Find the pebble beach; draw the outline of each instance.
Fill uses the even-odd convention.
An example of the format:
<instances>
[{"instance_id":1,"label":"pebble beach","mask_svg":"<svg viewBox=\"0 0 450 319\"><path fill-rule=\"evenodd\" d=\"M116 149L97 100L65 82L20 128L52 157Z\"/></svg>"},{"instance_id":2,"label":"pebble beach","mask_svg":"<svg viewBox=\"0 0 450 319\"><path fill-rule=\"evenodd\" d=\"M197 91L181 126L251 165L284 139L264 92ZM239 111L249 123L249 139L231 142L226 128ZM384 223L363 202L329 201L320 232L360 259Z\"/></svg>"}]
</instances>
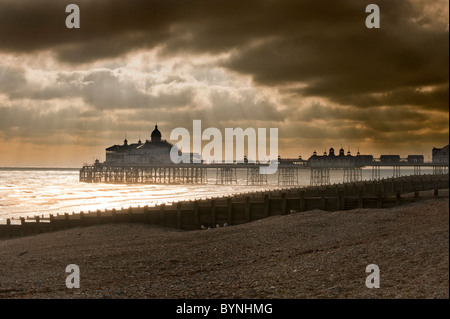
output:
<instances>
[{"instance_id":1,"label":"pebble beach","mask_svg":"<svg viewBox=\"0 0 450 319\"><path fill-rule=\"evenodd\" d=\"M195 231L183 231L138 224L99 225L0 241L0 298L149 298L153 299L206 298L259 298L263 299L280 298L306 299L329 298L449 298L449 210L448 189L442 198L425 200L389 209L360 209L348 211L328 212L317 210L272 217L246 224ZM80 270L80 288L67 289L65 282L68 275L65 271L68 264L77 264ZM380 270L380 288L367 289L365 282L368 275L365 271L368 264L377 264Z\"/></svg>"}]
</instances>

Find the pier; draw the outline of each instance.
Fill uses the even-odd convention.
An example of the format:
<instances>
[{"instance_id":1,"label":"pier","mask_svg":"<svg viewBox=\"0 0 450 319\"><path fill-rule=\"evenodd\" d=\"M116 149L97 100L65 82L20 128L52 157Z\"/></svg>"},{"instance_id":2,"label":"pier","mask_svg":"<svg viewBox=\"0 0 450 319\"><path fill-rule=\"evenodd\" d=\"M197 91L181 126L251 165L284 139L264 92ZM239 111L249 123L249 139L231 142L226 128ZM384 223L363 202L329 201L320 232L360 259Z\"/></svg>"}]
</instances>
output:
<instances>
[{"instance_id":1,"label":"pier","mask_svg":"<svg viewBox=\"0 0 450 319\"><path fill-rule=\"evenodd\" d=\"M180 164L128 165L115 165L97 162L91 165L85 164L79 172L79 181L89 183L113 183L136 184L208 184L208 170L215 170L215 175L211 177L216 185L237 185L237 170L246 172L246 185L267 185L267 174L260 174L259 167L268 167L268 164L250 163L229 163L219 164L215 163L209 164L204 163ZM304 161L296 159L279 159L277 173L279 186L296 186L300 184L298 173L300 169L310 169L310 186L330 185L330 170L342 171L342 183L362 181L362 168L371 167L372 171L371 180L375 181L381 179L380 170L381 166L392 168L392 177L401 177L401 168L413 168L414 175L420 175L422 168L432 168L434 175L448 174L448 164L440 163L410 163L406 162L390 163L385 163L375 160L371 162L362 163L345 161Z\"/></svg>"},{"instance_id":2,"label":"pier","mask_svg":"<svg viewBox=\"0 0 450 319\"><path fill-rule=\"evenodd\" d=\"M303 160L300 156L296 158L272 158L270 164L254 160L249 161L243 150L236 157L235 162L221 162L222 158L216 159L211 163L204 162L200 153L186 153L163 138L156 124L148 140L129 144L126 138L121 145L114 145L107 148L104 163L97 160L92 164L84 164L79 173L79 181L89 183L153 184L207 184L210 180L217 185L238 185L238 169L246 175L245 185L264 185L268 183L266 174L261 174L269 165L272 172L276 171L278 179L277 184L283 186L300 186L299 169L310 169L310 186L330 185L330 170L342 171L342 182L357 182L362 180L362 169L372 166L372 180L380 180L380 167L392 167L392 177L401 177L401 167L413 167L415 175L420 175L422 167L432 167L435 175L448 173L449 160L448 153L448 145L440 149L434 147L432 151L433 157L432 162L425 164L423 155L408 155L405 159L398 155L382 155L378 158L368 155L363 155L358 151L356 156L351 155L350 149L346 155L343 147L336 154L334 148L319 156L315 150L309 160ZM208 171L215 171L215 176L208 177ZM172 154L177 154L179 161L173 159Z\"/></svg>"}]
</instances>

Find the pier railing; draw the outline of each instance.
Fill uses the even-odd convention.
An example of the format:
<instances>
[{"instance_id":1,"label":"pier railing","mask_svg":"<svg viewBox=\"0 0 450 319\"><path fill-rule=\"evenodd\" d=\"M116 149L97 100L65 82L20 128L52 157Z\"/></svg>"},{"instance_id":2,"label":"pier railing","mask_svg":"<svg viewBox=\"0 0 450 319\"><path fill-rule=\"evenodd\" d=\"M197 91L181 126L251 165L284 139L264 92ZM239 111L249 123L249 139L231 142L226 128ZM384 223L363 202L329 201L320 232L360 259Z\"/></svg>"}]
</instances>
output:
<instances>
[{"instance_id":1,"label":"pier railing","mask_svg":"<svg viewBox=\"0 0 450 319\"><path fill-rule=\"evenodd\" d=\"M51 215L47 218L35 217L31 219L20 218L20 224L12 224L9 218L6 225L0 225L0 238L29 235L78 227L111 223L141 223L187 230L193 230L217 226L241 224L276 215L280 215L317 209L332 211L349 210L359 208L387 208L413 202L421 199L423 191L432 191L432 197L439 197L439 189L449 189L449 174L439 175L416 175L372 181L345 183L323 186L296 187L273 190L244 193L226 197L218 197L164 204L155 206L135 207L92 212L81 212L77 214L63 214Z\"/></svg>"}]
</instances>

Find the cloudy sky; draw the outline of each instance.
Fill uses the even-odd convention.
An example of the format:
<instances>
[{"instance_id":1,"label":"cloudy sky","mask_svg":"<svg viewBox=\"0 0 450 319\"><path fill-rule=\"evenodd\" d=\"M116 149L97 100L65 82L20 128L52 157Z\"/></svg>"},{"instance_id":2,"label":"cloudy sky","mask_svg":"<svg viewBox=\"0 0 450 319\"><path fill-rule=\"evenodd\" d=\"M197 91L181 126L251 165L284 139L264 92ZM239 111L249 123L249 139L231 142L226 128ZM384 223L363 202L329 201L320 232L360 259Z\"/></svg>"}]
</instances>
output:
<instances>
[{"instance_id":1,"label":"cloudy sky","mask_svg":"<svg viewBox=\"0 0 450 319\"><path fill-rule=\"evenodd\" d=\"M350 149L354 154L358 149L365 154L424 154L427 160L432 148L449 144L449 2L418 0L326 0L247 0L243 1L227 0L75 0L68 2L57 0L0 0L0 166L80 166L96 157L104 161L104 149L108 146L122 143L125 135L130 142L148 139L156 121L166 139L174 127L191 128L193 119L201 119L204 127L279 128L279 154L284 157L301 155L307 159L315 149L321 153L330 147ZM67 29L65 8L70 2L79 5L81 12L81 29ZM381 29L367 29L365 7L371 3L379 4L381 12Z\"/></svg>"}]
</instances>

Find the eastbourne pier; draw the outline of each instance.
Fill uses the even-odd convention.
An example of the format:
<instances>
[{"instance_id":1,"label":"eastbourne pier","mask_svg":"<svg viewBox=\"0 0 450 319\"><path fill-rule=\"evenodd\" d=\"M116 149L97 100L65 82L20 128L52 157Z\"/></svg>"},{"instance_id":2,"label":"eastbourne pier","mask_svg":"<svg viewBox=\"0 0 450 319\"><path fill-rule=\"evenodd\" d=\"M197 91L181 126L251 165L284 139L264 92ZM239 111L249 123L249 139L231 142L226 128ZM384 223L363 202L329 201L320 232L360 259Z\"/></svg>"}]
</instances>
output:
<instances>
[{"instance_id":1,"label":"eastbourne pier","mask_svg":"<svg viewBox=\"0 0 450 319\"><path fill-rule=\"evenodd\" d=\"M189 154L191 159L190 163L174 164L170 159L170 151L174 145L162 139L157 124L154 129L149 140L129 144L126 138L122 145L116 145L106 148L106 159L103 163L97 160L92 164L85 164L79 171L79 182L94 183L154 184L206 184L210 182L220 185L229 185L238 184L237 172L242 170L246 178L246 185L268 185L267 174L261 173L261 168L268 167L269 163L249 162L246 157L241 161L230 163L206 163L198 158L194 162L195 154ZM333 148L321 155L314 151L312 156L306 160L299 158L277 158L277 169L278 185L287 186L299 186L299 170L310 169L310 186L330 185L330 170L336 170L342 172L342 179L343 183L362 181L362 168L371 168L371 180L381 180L380 168L389 166L392 170L392 178L400 177L402 168L413 168L413 175L420 175L423 168L432 168L434 175L447 174L449 165L449 145L442 148L433 148L432 153L433 157L431 162L424 162L424 155L410 155L406 158L402 158L398 155L382 155L378 158L368 155L361 155L359 151L355 156L341 148L336 155Z\"/></svg>"},{"instance_id":2,"label":"eastbourne pier","mask_svg":"<svg viewBox=\"0 0 450 319\"><path fill-rule=\"evenodd\" d=\"M263 185L268 184L267 175L260 173L260 166L269 166L266 164L232 163L227 164L207 163L196 164L156 164L114 165L97 162L91 165L86 164L81 168L79 181L89 183L113 183L136 184L207 184L211 177L215 184L224 185L238 184L237 175L238 170L246 171L246 185ZM370 163L360 163L354 162L342 163L330 160L317 163L307 161L287 159L281 159L278 163L277 175L278 179L278 185L289 186L299 186L299 169L310 169L310 186L330 185L330 170L338 170L342 172L342 179L344 183L362 181L362 169L367 167L372 169L372 181L380 180L380 167L388 167L392 168L392 177L400 177L402 168L413 168L414 175L420 175L422 168L432 167L433 175L444 174L448 173L448 166L441 163L410 163L406 162L390 163L385 163L375 160ZM213 176L208 177L212 170Z\"/></svg>"}]
</instances>

